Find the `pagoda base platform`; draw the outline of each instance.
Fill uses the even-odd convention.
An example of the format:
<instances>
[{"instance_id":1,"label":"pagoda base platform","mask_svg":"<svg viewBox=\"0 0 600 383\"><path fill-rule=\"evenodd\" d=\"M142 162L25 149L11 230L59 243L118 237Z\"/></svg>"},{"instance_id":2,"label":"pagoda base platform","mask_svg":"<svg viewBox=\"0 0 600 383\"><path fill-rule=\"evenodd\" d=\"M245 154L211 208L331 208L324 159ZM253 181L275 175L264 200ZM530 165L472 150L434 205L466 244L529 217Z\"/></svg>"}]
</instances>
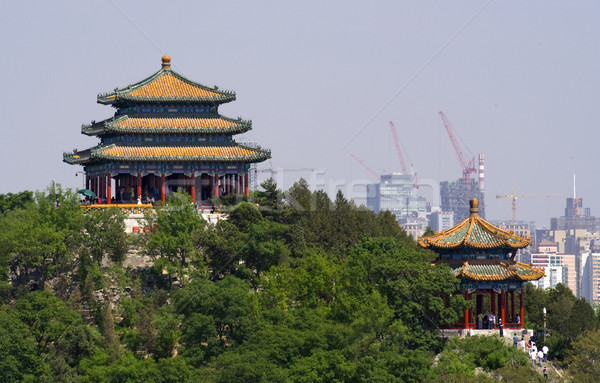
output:
<instances>
[{"instance_id":1,"label":"pagoda base platform","mask_svg":"<svg viewBox=\"0 0 600 383\"><path fill-rule=\"evenodd\" d=\"M441 329L438 337L445 338L450 338L458 336L462 337L475 336L499 336L499 329L466 329ZM513 336L516 334L519 340L520 340L523 335L527 341L535 332L531 329L504 329L503 333L503 337L512 340Z\"/></svg>"}]
</instances>

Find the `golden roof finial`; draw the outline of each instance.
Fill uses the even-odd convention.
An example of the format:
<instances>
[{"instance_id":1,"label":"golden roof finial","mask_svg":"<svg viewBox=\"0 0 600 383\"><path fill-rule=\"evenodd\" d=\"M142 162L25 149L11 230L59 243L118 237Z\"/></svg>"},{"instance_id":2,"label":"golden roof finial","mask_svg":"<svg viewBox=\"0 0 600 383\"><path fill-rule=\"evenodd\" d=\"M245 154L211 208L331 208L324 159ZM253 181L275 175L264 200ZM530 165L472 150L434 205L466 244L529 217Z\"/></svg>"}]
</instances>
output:
<instances>
[{"instance_id":1,"label":"golden roof finial","mask_svg":"<svg viewBox=\"0 0 600 383\"><path fill-rule=\"evenodd\" d=\"M478 198L474 198L470 200L470 217L477 217L478 215L479 210L478 207L479 203L477 199Z\"/></svg>"},{"instance_id":2,"label":"golden roof finial","mask_svg":"<svg viewBox=\"0 0 600 383\"><path fill-rule=\"evenodd\" d=\"M162 69L165 70L171 70L171 66L170 61L171 63L171 59L170 57L165 55L165 56L162 57Z\"/></svg>"}]
</instances>

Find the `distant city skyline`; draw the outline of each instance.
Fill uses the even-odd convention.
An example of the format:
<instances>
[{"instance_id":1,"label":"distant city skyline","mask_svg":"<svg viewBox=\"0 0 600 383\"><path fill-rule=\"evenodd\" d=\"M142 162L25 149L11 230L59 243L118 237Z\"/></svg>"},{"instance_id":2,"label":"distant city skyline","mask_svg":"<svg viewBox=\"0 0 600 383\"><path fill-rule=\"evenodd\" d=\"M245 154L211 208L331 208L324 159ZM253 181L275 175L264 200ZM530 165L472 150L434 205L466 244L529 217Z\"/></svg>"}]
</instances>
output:
<instances>
[{"instance_id":1,"label":"distant city skyline","mask_svg":"<svg viewBox=\"0 0 600 383\"><path fill-rule=\"evenodd\" d=\"M80 135L80 124L110 117L111 112L96 103L96 95L139 81L158 70L162 54L172 56L173 69L206 85L236 91L237 102L222 106L221 114L231 117L243 116L253 121L253 130L246 136L272 150L272 162L276 167L324 169L319 173L288 172L281 187L288 188L295 178L314 178L327 192L341 185L360 201L359 188L348 185L374 183L375 179L349 156L353 153L381 173L400 170L388 127L389 120L395 123L402 143L421 180L454 181L463 174L438 112L445 111L466 151L486 154L486 217L490 220L511 220L511 201L495 195L511 193L571 195L573 174L577 174L577 194L594 214L600 214L600 178L597 174L597 106L600 101L600 55L592 49L600 41L600 26L596 19L600 6L598 2L516 1L464 1L460 3L433 3L333 1L271 2L252 3L239 1L205 3L147 1L143 3L112 1L88 3L66 0L57 5L46 1L2 3L0 15L3 48L4 90L0 96L3 138L0 142L0 159L4 173L0 193L42 189L55 180L68 188L82 185L73 168L62 162L62 153L96 144L94 139ZM550 226L550 218L564 215L565 198L533 198L517 200L517 220L535 221L538 227Z\"/></svg>"}]
</instances>

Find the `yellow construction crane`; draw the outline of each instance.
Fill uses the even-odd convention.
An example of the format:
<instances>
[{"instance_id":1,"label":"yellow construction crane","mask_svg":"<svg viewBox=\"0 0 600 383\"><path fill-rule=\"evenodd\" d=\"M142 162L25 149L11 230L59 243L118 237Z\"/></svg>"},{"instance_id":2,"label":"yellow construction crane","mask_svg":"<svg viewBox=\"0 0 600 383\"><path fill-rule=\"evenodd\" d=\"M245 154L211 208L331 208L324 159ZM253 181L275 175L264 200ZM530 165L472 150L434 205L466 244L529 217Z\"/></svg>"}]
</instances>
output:
<instances>
[{"instance_id":1,"label":"yellow construction crane","mask_svg":"<svg viewBox=\"0 0 600 383\"><path fill-rule=\"evenodd\" d=\"M514 187L511 191L511 194L503 195L497 195L496 198L499 199L512 199L512 218L513 224L516 223L516 202L518 198L539 198L562 197L566 197L569 195L561 194L515 194Z\"/></svg>"}]
</instances>

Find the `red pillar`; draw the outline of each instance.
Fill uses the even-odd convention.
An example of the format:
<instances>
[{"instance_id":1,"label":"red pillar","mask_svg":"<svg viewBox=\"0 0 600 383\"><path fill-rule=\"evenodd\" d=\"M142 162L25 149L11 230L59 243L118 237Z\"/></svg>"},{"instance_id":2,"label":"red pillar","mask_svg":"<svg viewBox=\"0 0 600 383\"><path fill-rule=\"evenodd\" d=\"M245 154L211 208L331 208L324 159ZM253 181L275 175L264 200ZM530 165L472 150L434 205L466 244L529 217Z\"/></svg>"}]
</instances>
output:
<instances>
[{"instance_id":1,"label":"red pillar","mask_svg":"<svg viewBox=\"0 0 600 383\"><path fill-rule=\"evenodd\" d=\"M196 186L195 175L193 172L191 175L191 192L192 202L195 203L196 201Z\"/></svg>"},{"instance_id":2,"label":"red pillar","mask_svg":"<svg viewBox=\"0 0 600 383\"><path fill-rule=\"evenodd\" d=\"M110 172L106 176L106 182L107 204L111 204L112 189L111 186L112 181Z\"/></svg>"},{"instance_id":3,"label":"red pillar","mask_svg":"<svg viewBox=\"0 0 600 383\"><path fill-rule=\"evenodd\" d=\"M214 174L213 179L213 185L214 189L213 192L213 196L214 198L218 198L219 196L219 176L218 174Z\"/></svg>"},{"instance_id":4,"label":"red pillar","mask_svg":"<svg viewBox=\"0 0 600 383\"><path fill-rule=\"evenodd\" d=\"M164 173L161 174L161 178L160 185L161 183L160 191L161 201L164 202L165 202L166 197L165 196L165 178L166 178Z\"/></svg>"},{"instance_id":5,"label":"red pillar","mask_svg":"<svg viewBox=\"0 0 600 383\"><path fill-rule=\"evenodd\" d=\"M142 194L142 177L141 173L138 173L137 176L137 196L135 197L140 197Z\"/></svg>"},{"instance_id":6,"label":"red pillar","mask_svg":"<svg viewBox=\"0 0 600 383\"><path fill-rule=\"evenodd\" d=\"M513 291L509 294L511 294L511 318L513 318L513 322L514 322L515 314L515 303L514 296L515 292Z\"/></svg>"},{"instance_id":7,"label":"red pillar","mask_svg":"<svg viewBox=\"0 0 600 383\"><path fill-rule=\"evenodd\" d=\"M495 316L496 314L496 294L494 290L491 290L490 304L491 304L490 310ZM495 325L494 323L494 327L495 329Z\"/></svg>"},{"instance_id":8,"label":"red pillar","mask_svg":"<svg viewBox=\"0 0 600 383\"><path fill-rule=\"evenodd\" d=\"M521 290L520 295L520 315L521 329L525 328L524 327L524 315L523 296L523 290Z\"/></svg>"},{"instance_id":9,"label":"red pillar","mask_svg":"<svg viewBox=\"0 0 600 383\"><path fill-rule=\"evenodd\" d=\"M105 194L104 196L105 190L105 179L103 176L99 176L99 190L100 194L98 195L102 198L105 198Z\"/></svg>"},{"instance_id":10,"label":"red pillar","mask_svg":"<svg viewBox=\"0 0 600 383\"><path fill-rule=\"evenodd\" d=\"M249 194L248 176L248 173L245 173L244 176L244 182L245 186L244 191L245 196L248 196Z\"/></svg>"},{"instance_id":11,"label":"red pillar","mask_svg":"<svg viewBox=\"0 0 600 383\"><path fill-rule=\"evenodd\" d=\"M469 321L470 313L468 308L466 308L465 311L465 323L464 327L465 329L469 329ZM468 301L469 299L469 295L466 291L465 294L465 300Z\"/></svg>"},{"instance_id":12,"label":"red pillar","mask_svg":"<svg viewBox=\"0 0 600 383\"><path fill-rule=\"evenodd\" d=\"M500 295L501 299L500 300L500 317L502 320L503 325L507 324L506 323L505 316L506 307L505 303L506 299L506 291L503 290Z\"/></svg>"}]
</instances>

